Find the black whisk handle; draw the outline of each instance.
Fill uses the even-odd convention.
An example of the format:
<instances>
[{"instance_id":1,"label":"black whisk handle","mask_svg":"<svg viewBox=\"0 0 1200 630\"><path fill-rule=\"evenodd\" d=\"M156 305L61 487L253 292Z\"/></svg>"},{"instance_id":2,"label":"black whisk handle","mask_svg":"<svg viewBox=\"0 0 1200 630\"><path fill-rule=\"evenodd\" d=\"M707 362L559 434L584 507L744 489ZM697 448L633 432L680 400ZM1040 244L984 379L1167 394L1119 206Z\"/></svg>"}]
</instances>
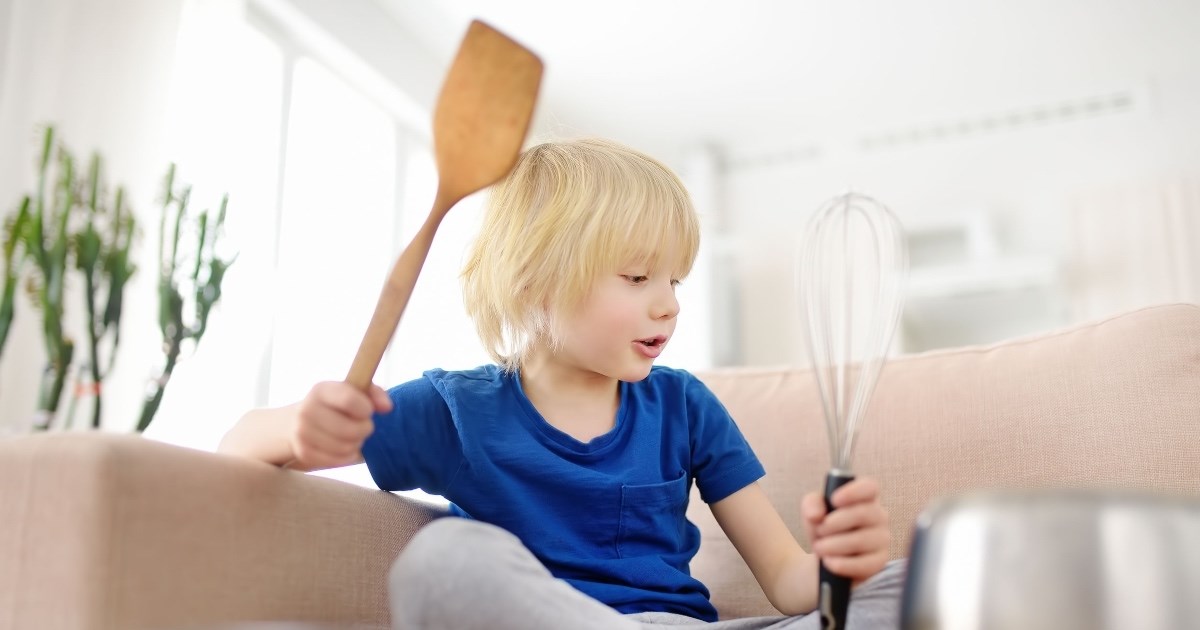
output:
<instances>
[{"instance_id":1,"label":"black whisk handle","mask_svg":"<svg viewBox=\"0 0 1200 630\"><path fill-rule=\"evenodd\" d=\"M820 565L819 578L819 600L818 609L820 614L822 630L845 630L851 590L851 579L832 573L827 569L823 561ZM827 475L824 493L824 497L827 513L834 510L831 500L833 493L839 488L855 478L853 474L846 471L832 470Z\"/></svg>"}]
</instances>

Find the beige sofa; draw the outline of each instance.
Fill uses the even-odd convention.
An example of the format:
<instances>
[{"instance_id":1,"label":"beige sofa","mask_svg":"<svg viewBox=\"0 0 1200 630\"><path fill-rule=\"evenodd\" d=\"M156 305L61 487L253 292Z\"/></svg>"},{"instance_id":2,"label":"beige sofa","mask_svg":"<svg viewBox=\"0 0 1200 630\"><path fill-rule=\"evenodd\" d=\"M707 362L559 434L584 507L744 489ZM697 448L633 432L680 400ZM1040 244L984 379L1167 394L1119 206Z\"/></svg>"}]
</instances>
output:
<instances>
[{"instance_id":1,"label":"beige sofa","mask_svg":"<svg viewBox=\"0 0 1200 630\"><path fill-rule=\"evenodd\" d=\"M390 563L412 532L438 512L392 495L218 455L174 447L131 436L76 434L25 437L0 441L0 629L181 629L244 620L336 621L354 627L387 627L385 576ZM1171 305L1149 308L1065 330L990 346L943 351L896 359L886 367L857 448L857 471L880 478L893 524L892 556L905 556L915 516L934 498L983 487L1112 486L1200 496L1200 306ZM738 369L702 375L736 418L768 468L767 489L789 522L796 523L799 495L820 484L829 460L810 373L798 369ZM689 513L705 534L693 571L710 586L724 618L771 612L769 605L698 499Z\"/></svg>"}]
</instances>

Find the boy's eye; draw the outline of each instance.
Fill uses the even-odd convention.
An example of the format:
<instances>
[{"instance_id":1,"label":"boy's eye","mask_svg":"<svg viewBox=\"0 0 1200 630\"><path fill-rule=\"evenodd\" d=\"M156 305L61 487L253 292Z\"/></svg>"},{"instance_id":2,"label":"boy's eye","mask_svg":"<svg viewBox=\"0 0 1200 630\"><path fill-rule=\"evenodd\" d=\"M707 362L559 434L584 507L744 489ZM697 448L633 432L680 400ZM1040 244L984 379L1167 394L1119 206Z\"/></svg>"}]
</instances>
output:
<instances>
[{"instance_id":1,"label":"boy's eye","mask_svg":"<svg viewBox=\"0 0 1200 630\"><path fill-rule=\"evenodd\" d=\"M634 284L640 284L648 280L648 277L644 275L622 275L626 280Z\"/></svg>"},{"instance_id":2,"label":"boy's eye","mask_svg":"<svg viewBox=\"0 0 1200 630\"><path fill-rule=\"evenodd\" d=\"M675 287L681 284L681 280L677 279L671 279L671 286Z\"/></svg>"}]
</instances>

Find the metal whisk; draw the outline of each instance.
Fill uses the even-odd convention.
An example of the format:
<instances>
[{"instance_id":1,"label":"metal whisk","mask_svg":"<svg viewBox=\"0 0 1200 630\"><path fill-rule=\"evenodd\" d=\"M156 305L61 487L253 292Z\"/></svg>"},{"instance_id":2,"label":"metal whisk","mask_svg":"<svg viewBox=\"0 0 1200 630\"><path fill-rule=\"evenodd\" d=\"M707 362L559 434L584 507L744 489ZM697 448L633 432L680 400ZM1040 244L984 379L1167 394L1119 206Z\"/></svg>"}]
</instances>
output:
<instances>
[{"instance_id":1,"label":"metal whisk","mask_svg":"<svg viewBox=\"0 0 1200 630\"><path fill-rule=\"evenodd\" d=\"M814 215L803 232L799 249L798 287L801 315L807 330L806 338L828 432L831 462L824 493L827 510L834 510L830 498L836 489L854 479L851 465L856 433L867 408L895 332L902 309L908 266L907 248L901 224L888 208L867 196L849 192L825 203ZM819 610L825 630L843 630L850 597L850 579L829 572L822 563L820 574Z\"/></svg>"}]
</instances>

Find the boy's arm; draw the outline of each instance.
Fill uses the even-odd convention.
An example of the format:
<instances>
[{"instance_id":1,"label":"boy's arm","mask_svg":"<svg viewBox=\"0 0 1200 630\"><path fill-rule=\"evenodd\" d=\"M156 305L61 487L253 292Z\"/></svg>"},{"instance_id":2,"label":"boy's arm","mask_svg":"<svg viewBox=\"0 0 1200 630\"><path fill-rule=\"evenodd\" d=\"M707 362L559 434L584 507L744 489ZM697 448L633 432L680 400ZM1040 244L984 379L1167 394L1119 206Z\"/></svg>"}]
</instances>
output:
<instances>
[{"instance_id":1,"label":"boy's arm","mask_svg":"<svg viewBox=\"0 0 1200 630\"><path fill-rule=\"evenodd\" d=\"M289 438L301 403L295 403L284 407L256 409L247 412L222 439L218 447L217 452L235 455L280 466L287 464L296 458Z\"/></svg>"},{"instance_id":2,"label":"boy's arm","mask_svg":"<svg viewBox=\"0 0 1200 630\"><path fill-rule=\"evenodd\" d=\"M392 403L386 392L373 384L366 393L345 382L324 382L316 385L301 402L283 407L250 411L225 435L218 447L218 451L303 471L315 470L357 464L363 461L361 450L363 443L373 431L372 412L386 413L392 409Z\"/></svg>"},{"instance_id":3,"label":"boy's arm","mask_svg":"<svg viewBox=\"0 0 1200 630\"><path fill-rule=\"evenodd\" d=\"M837 510L827 516L822 496L816 492L805 495L801 507L803 523L816 555L805 552L796 541L758 483L754 483L711 505L714 516L750 568L771 603L783 614L796 615L812 611L817 606L819 554L832 572L851 578L855 586L881 570L886 563L890 536L887 527L887 514L879 502L879 486L872 478L859 478L838 489L831 498Z\"/></svg>"},{"instance_id":4,"label":"boy's arm","mask_svg":"<svg viewBox=\"0 0 1200 630\"><path fill-rule=\"evenodd\" d=\"M772 605L782 613L789 616L803 614L814 610L817 604L818 560L799 545L770 501L759 483L755 482L725 498L709 505L720 526L747 564Z\"/></svg>"}]
</instances>

